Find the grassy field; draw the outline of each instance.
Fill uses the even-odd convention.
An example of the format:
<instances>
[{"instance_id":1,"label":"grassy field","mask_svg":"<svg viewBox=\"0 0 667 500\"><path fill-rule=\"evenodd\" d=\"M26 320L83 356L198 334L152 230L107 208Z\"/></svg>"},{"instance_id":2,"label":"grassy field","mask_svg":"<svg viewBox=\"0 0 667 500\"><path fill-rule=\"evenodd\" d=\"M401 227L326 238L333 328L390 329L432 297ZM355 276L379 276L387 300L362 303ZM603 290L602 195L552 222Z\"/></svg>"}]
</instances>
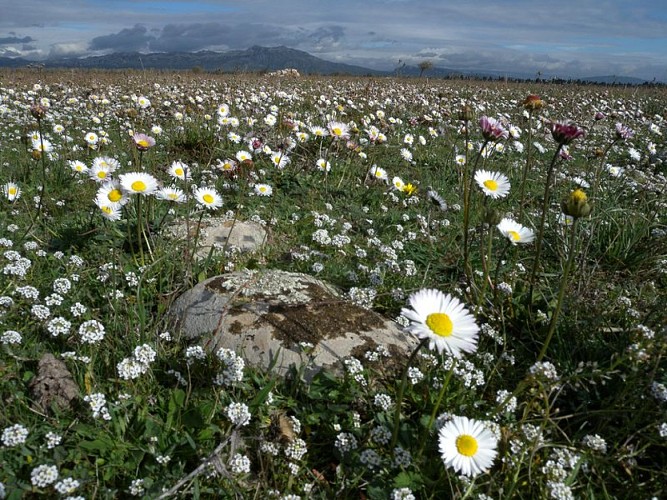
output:
<instances>
[{"instance_id":1,"label":"grassy field","mask_svg":"<svg viewBox=\"0 0 667 500\"><path fill-rule=\"evenodd\" d=\"M146 72L25 71L0 72L0 465L0 498L368 498L372 499L445 498L662 498L667 492L667 312L667 91L663 88L580 87L491 82L285 77ZM251 368L232 353L209 353L182 337L167 320L168 307L181 293L206 278L234 270L269 268L308 273L335 285L353 302L395 320L422 343L397 364L372 363L388 355L380 348L344 363L344 377L324 372L308 383L297 366L286 379ZM270 232L265 247L251 255L224 248L199 262L192 258L194 240L173 240L168 229L175 220L189 220L193 228L210 216L259 222ZM58 374L48 381L39 373L40 359Z\"/></svg>"}]
</instances>

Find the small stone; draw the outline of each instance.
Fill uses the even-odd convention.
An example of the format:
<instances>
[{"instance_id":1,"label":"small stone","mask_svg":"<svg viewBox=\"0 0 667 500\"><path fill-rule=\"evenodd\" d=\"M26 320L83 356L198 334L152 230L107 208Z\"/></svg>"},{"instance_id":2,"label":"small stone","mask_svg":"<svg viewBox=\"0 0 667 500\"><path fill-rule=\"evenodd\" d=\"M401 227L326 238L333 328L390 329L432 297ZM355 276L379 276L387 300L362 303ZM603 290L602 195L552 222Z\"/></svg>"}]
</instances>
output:
<instances>
[{"instance_id":1,"label":"small stone","mask_svg":"<svg viewBox=\"0 0 667 500\"><path fill-rule=\"evenodd\" d=\"M74 381L71 374L63 361L57 359L50 352L43 355L38 364L38 372L36 377L31 381L30 385L34 398L34 404L40 409L45 412L49 411L53 405L63 410L72 408L72 402L79 397L80 393L78 385Z\"/></svg>"}]
</instances>

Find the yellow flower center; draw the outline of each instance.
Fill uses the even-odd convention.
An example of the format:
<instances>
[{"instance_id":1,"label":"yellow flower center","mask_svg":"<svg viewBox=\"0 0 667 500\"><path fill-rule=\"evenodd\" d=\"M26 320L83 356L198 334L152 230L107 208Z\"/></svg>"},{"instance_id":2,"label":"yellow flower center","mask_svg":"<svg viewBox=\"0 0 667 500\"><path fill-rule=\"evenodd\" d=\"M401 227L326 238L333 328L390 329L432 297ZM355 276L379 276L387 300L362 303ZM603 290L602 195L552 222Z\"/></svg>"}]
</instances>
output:
<instances>
[{"instance_id":1,"label":"yellow flower center","mask_svg":"<svg viewBox=\"0 0 667 500\"><path fill-rule=\"evenodd\" d=\"M508 231L508 234L511 240L515 241L519 241L520 240L520 236L518 232L514 231Z\"/></svg>"},{"instance_id":2,"label":"yellow flower center","mask_svg":"<svg viewBox=\"0 0 667 500\"><path fill-rule=\"evenodd\" d=\"M498 186L498 183L495 181L491 179L484 181L483 183L486 188L492 191L493 191L497 190Z\"/></svg>"},{"instance_id":3,"label":"yellow flower center","mask_svg":"<svg viewBox=\"0 0 667 500\"><path fill-rule=\"evenodd\" d=\"M176 200L178 197L179 196L175 193L169 193L168 196L168 198L172 200Z\"/></svg>"},{"instance_id":4,"label":"yellow flower center","mask_svg":"<svg viewBox=\"0 0 667 500\"><path fill-rule=\"evenodd\" d=\"M458 452L462 455L469 457L471 457L475 455L478 449L478 441L472 436L464 434L458 436L456 440L456 447Z\"/></svg>"},{"instance_id":5,"label":"yellow flower center","mask_svg":"<svg viewBox=\"0 0 667 500\"><path fill-rule=\"evenodd\" d=\"M175 169L175 173L178 177L182 177L184 174L184 172L182 168L177 168Z\"/></svg>"},{"instance_id":6,"label":"yellow flower center","mask_svg":"<svg viewBox=\"0 0 667 500\"><path fill-rule=\"evenodd\" d=\"M143 139L141 139L136 142L136 144L140 147L145 148L149 148L150 146L147 140Z\"/></svg>"},{"instance_id":7,"label":"yellow flower center","mask_svg":"<svg viewBox=\"0 0 667 500\"><path fill-rule=\"evenodd\" d=\"M122 198L122 194L120 190L117 189L111 190L108 195L108 199L113 202L117 202Z\"/></svg>"},{"instance_id":8,"label":"yellow flower center","mask_svg":"<svg viewBox=\"0 0 667 500\"><path fill-rule=\"evenodd\" d=\"M140 180L134 181L131 185L132 190L136 192L141 192L145 191L147 187L145 183Z\"/></svg>"},{"instance_id":9,"label":"yellow flower center","mask_svg":"<svg viewBox=\"0 0 667 500\"><path fill-rule=\"evenodd\" d=\"M383 172L378 170L375 171L375 176L379 178L383 177Z\"/></svg>"},{"instance_id":10,"label":"yellow flower center","mask_svg":"<svg viewBox=\"0 0 667 500\"><path fill-rule=\"evenodd\" d=\"M264 186L263 186L259 188L259 191L263 193L267 191L267 188Z\"/></svg>"},{"instance_id":11,"label":"yellow flower center","mask_svg":"<svg viewBox=\"0 0 667 500\"><path fill-rule=\"evenodd\" d=\"M342 135L342 129L338 127L336 127L332 129L332 131L333 135L340 136Z\"/></svg>"},{"instance_id":12,"label":"yellow flower center","mask_svg":"<svg viewBox=\"0 0 667 500\"><path fill-rule=\"evenodd\" d=\"M214 201L214 197L210 194L206 193L208 194L204 194L202 198L204 202L208 204L212 204Z\"/></svg>"},{"instance_id":13,"label":"yellow flower center","mask_svg":"<svg viewBox=\"0 0 667 500\"><path fill-rule=\"evenodd\" d=\"M427 316L426 325L437 335L443 337L448 337L452 335L453 331L453 324L450 318L447 314L443 313L433 313Z\"/></svg>"},{"instance_id":14,"label":"yellow flower center","mask_svg":"<svg viewBox=\"0 0 667 500\"><path fill-rule=\"evenodd\" d=\"M17 191L18 190L14 187L10 187L8 191L10 195L15 195Z\"/></svg>"},{"instance_id":15,"label":"yellow flower center","mask_svg":"<svg viewBox=\"0 0 667 500\"><path fill-rule=\"evenodd\" d=\"M574 191L573 191L571 195L572 200L577 204L581 204L582 205L587 202L587 196L583 190L579 189L578 189Z\"/></svg>"},{"instance_id":16,"label":"yellow flower center","mask_svg":"<svg viewBox=\"0 0 667 500\"><path fill-rule=\"evenodd\" d=\"M99 171L97 174L98 178L102 179L106 178L107 174L107 173L103 171Z\"/></svg>"}]
</instances>

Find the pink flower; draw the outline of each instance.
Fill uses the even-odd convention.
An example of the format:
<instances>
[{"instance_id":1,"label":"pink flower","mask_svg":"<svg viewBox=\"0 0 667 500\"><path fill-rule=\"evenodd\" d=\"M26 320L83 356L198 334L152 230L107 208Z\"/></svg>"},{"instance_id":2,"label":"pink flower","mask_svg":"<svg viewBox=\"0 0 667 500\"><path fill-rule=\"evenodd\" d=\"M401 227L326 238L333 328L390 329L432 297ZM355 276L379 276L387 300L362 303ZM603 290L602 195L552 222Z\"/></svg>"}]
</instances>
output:
<instances>
[{"instance_id":1,"label":"pink flower","mask_svg":"<svg viewBox=\"0 0 667 500\"><path fill-rule=\"evenodd\" d=\"M616 123L615 126L616 134L616 138L624 140L632 138L634 135L634 131L627 126L620 123Z\"/></svg>"},{"instance_id":2,"label":"pink flower","mask_svg":"<svg viewBox=\"0 0 667 500\"><path fill-rule=\"evenodd\" d=\"M488 141L498 141L502 139L508 139L509 133L496 119L485 116L480 118L480 125L482 129L482 134L484 138Z\"/></svg>"},{"instance_id":3,"label":"pink flower","mask_svg":"<svg viewBox=\"0 0 667 500\"><path fill-rule=\"evenodd\" d=\"M562 122L551 122L551 132L554 139L558 144L566 145L571 143L574 139L585 136L585 131L573 124Z\"/></svg>"},{"instance_id":4,"label":"pink flower","mask_svg":"<svg viewBox=\"0 0 667 500\"><path fill-rule=\"evenodd\" d=\"M155 146L155 139L143 133L135 133L133 136L134 143L139 151L147 151L151 147Z\"/></svg>"}]
</instances>

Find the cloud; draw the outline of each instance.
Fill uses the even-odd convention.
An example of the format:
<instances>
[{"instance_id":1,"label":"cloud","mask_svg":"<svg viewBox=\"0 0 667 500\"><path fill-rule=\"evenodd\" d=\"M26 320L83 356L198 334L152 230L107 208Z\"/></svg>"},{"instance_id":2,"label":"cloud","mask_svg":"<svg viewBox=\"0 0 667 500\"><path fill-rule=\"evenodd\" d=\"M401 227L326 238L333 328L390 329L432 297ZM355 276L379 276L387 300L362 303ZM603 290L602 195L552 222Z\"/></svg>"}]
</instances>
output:
<instances>
[{"instance_id":1,"label":"cloud","mask_svg":"<svg viewBox=\"0 0 667 500\"><path fill-rule=\"evenodd\" d=\"M17 44L24 44L36 41L36 40L29 36L26 36L21 38L14 36L10 36L8 37L0 37L0 45Z\"/></svg>"},{"instance_id":2,"label":"cloud","mask_svg":"<svg viewBox=\"0 0 667 500\"><path fill-rule=\"evenodd\" d=\"M65 57L76 57L85 55L89 52L88 49L88 44L84 42L71 42L69 43L56 43L51 45L51 49L49 55L50 58Z\"/></svg>"},{"instance_id":3,"label":"cloud","mask_svg":"<svg viewBox=\"0 0 667 500\"><path fill-rule=\"evenodd\" d=\"M149 43L155 38L148 34L148 29L144 26L137 24L133 27L123 29L118 33L96 37L91 40L90 45L90 50L109 50L123 52L139 51L146 50Z\"/></svg>"}]
</instances>

